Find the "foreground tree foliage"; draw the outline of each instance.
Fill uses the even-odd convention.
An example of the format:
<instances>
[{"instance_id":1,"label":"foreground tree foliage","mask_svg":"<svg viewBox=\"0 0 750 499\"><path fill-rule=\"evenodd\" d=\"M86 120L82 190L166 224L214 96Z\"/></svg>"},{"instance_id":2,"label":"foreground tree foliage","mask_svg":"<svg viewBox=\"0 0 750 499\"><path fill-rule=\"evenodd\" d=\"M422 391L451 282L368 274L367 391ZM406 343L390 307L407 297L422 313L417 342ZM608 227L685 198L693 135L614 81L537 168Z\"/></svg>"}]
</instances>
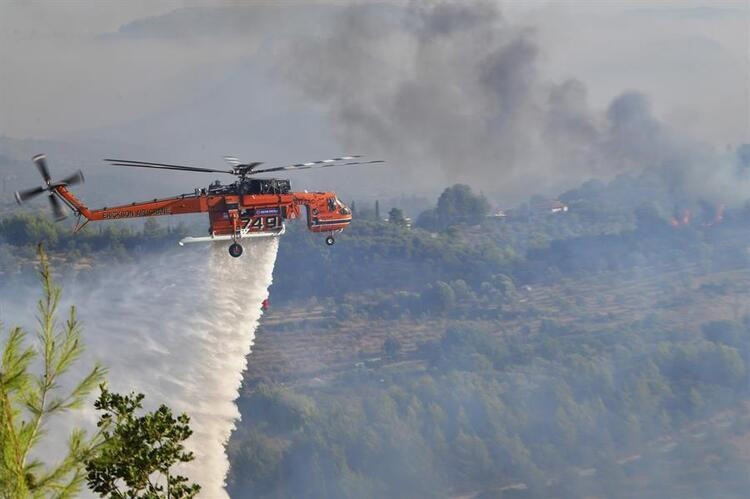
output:
<instances>
[{"instance_id":1,"label":"foreground tree foliage","mask_svg":"<svg viewBox=\"0 0 750 499\"><path fill-rule=\"evenodd\" d=\"M192 498L201 490L199 485L189 483L186 477L171 474L170 469L176 464L194 460L193 452L186 452L182 443L192 434L189 424L189 417L184 413L175 418L168 406L162 405L155 411L137 417L136 412L142 408L143 394L130 394L125 396L110 392L102 384L100 396L95 404L96 409L103 412L97 424L101 431L105 442L95 456L91 457L86 464L88 487L102 497L121 498Z\"/></svg>"},{"instance_id":2,"label":"foreground tree foliage","mask_svg":"<svg viewBox=\"0 0 750 499\"><path fill-rule=\"evenodd\" d=\"M94 452L101 439L100 433L88 438L83 430L76 429L69 435L67 452L59 462L53 465L43 462L40 458L39 445L52 418L68 410L80 408L87 396L104 378L105 370L97 364L68 392L60 387L60 380L82 356L81 329L76 317L75 308L71 307L67 321L59 329L55 318L62 290L53 283L48 260L40 245L38 251L43 295L38 304L39 331L34 345L29 345L26 333L18 327L9 330L4 342L0 367L0 498L52 497L61 498L74 497L81 489L84 477L83 460ZM32 372L37 361L42 372Z\"/></svg>"}]
</instances>

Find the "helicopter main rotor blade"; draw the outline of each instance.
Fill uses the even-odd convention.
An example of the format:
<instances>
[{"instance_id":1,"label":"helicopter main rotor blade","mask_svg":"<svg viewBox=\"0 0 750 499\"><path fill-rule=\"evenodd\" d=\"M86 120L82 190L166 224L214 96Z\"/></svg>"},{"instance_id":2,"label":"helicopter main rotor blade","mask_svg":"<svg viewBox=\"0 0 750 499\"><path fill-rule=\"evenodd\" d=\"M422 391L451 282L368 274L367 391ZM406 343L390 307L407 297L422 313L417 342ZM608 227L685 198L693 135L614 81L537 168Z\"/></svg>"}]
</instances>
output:
<instances>
[{"instance_id":1,"label":"helicopter main rotor blade","mask_svg":"<svg viewBox=\"0 0 750 499\"><path fill-rule=\"evenodd\" d=\"M51 177L48 169L46 163L46 154L38 154L33 157L32 160L37 167L41 175L45 182L45 183L49 184Z\"/></svg>"},{"instance_id":2,"label":"helicopter main rotor blade","mask_svg":"<svg viewBox=\"0 0 750 499\"><path fill-rule=\"evenodd\" d=\"M328 159L288 165L281 167L275 167L278 168L292 169L295 168L301 168L305 169L315 165L329 164L332 163L360 158L363 155L351 155Z\"/></svg>"},{"instance_id":3,"label":"helicopter main rotor blade","mask_svg":"<svg viewBox=\"0 0 750 499\"><path fill-rule=\"evenodd\" d=\"M43 187L35 187L37 188L28 189L23 191L19 191L14 194L19 205L27 200L37 196L42 193L46 191L47 189Z\"/></svg>"},{"instance_id":4,"label":"helicopter main rotor blade","mask_svg":"<svg viewBox=\"0 0 750 499\"><path fill-rule=\"evenodd\" d=\"M384 160L379 160L363 162L357 161L341 163L344 161L355 159L362 157L361 155L352 155L328 159L257 170L253 170L262 162L254 162L245 164L239 163L239 159L232 157L224 157L228 162L236 167L232 170L223 170L172 164L114 159L104 159L112 166L121 166L170 170L195 172L216 173L226 173L243 177L260 173L300 170L314 168L323 168L333 166L345 166L362 165L380 163L384 163Z\"/></svg>"},{"instance_id":5,"label":"helicopter main rotor blade","mask_svg":"<svg viewBox=\"0 0 750 499\"><path fill-rule=\"evenodd\" d=\"M180 165L157 163L127 160L109 159L105 159L110 165L117 166L122 166L159 169L168 170L188 171L193 172L218 173L223 173L234 174L234 170L222 170Z\"/></svg>"},{"instance_id":6,"label":"helicopter main rotor blade","mask_svg":"<svg viewBox=\"0 0 750 499\"><path fill-rule=\"evenodd\" d=\"M48 197L56 222L67 218L67 216L64 212L55 194L51 192Z\"/></svg>"},{"instance_id":7,"label":"helicopter main rotor blade","mask_svg":"<svg viewBox=\"0 0 750 499\"><path fill-rule=\"evenodd\" d=\"M324 162L317 162L305 164L284 166L259 170L250 172L251 175L270 172L294 170L302 170L316 168L325 168L337 166L345 166L364 165L380 163L385 163L385 160L372 160L374 161L360 162L334 163Z\"/></svg>"}]
</instances>

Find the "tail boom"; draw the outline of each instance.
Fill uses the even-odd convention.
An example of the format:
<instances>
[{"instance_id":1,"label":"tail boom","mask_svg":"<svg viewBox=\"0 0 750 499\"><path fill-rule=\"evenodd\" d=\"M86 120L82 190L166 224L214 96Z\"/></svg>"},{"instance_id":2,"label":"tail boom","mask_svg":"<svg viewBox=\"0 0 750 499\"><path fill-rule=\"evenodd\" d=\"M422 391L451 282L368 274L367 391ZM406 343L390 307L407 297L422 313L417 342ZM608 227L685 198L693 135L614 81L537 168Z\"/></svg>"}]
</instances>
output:
<instances>
[{"instance_id":1,"label":"tail boom","mask_svg":"<svg viewBox=\"0 0 750 499\"><path fill-rule=\"evenodd\" d=\"M187 195L150 201L91 210L64 186L59 186L54 191L78 214L90 221L113 220L119 219L195 213L207 211L205 199L197 196Z\"/></svg>"}]
</instances>

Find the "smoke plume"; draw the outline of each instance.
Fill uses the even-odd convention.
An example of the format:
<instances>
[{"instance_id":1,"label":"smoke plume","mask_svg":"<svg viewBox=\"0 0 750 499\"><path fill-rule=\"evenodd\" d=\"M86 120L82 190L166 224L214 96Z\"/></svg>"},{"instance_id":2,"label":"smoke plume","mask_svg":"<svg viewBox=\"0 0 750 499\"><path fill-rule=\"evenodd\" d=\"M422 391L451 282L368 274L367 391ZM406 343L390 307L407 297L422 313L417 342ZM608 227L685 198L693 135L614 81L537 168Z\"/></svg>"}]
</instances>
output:
<instances>
[{"instance_id":1,"label":"smoke plume","mask_svg":"<svg viewBox=\"0 0 750 499\"><path fill-rule=\"evenodd\" d=\"M667 125L653 116L647 96L631 90L615 97L605 110L590 108L584 83L575 79L559 82L544 81L539 72L544 54L533 29L508 24L494 1L480 0L465 2L413 2L408 8L355 4L343 10L330 33L298 38L279 59L278 70L284 81L323 107L344 143L354 150L375 151L388 157L396 170L389 175L438 188L459 180L487 191L504 194L558 191L575 185L588 178L611 178L620 173L657 169L678 189L714 195L727 188L746 198L748 179L738 179L732 163L719 157L711 148L675 134ZM738 191L737 180L742 180L742 191Z\"/></svg>"},{"instance_id":2,"label":"smoke plume","mask_svg":"<svg viewBox=\"0 0 750 499\"><path fill-rule=\"evenodd\" d=\"M195 453L195 460L182 471L202 486L202 495L213 498L226 496L223 486L229 464L223 448L239 415L235 403L261 311L261 302L267 296L279 241L275 239L245 244L245 255L235 260L226 253L226 245L199 245L183 248L126 265L115 265L87 281L64 285L63 296L66 304L75 304L83 324L87 360L96 359L109 369L108 384L116 392L138 391L146 394L147 409L152 409L164 402L177 413L188 412L194 432L186 446ZM2 318L5 324L29 323L33 309L30 303L14 303L14 297L4 297L8 313ZM51 440L65 442L58 431L50 431L50 435L59 435L45 443L44 454L51 455L60 451ZM81 413L69 413L65 425L82 426ZM33 300L39 295L28 289L20 299ZM89 429L93 427L95 416L92 409L86 416Z\"/></svg>"}]
</instances>

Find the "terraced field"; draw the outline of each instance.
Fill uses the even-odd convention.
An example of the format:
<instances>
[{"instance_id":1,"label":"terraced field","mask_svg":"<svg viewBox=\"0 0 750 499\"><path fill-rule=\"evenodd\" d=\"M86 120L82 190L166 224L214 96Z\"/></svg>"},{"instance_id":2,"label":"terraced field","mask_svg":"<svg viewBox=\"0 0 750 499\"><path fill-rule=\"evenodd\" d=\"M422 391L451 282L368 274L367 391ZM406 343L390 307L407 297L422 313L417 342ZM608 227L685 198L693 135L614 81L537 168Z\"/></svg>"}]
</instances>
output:
<instances>
[{"instance_id":1,"label":"terraced field","mask_svg":"<svg viewBox=\"0 0 750 499\"><path fill-rule=\"evenodd\" d=\"M702 323L720 319L739 319L750 312L750 268L708 272L695 264L678 268L646 269L636 272L605 273L580 279L564 279L552 285L519 288L515 301L503 304L460 302L450 318L436 318L389 320L338 320L330 309L316 302L298 303L272 308L262 319L249 360L247 379L302 383L331 378L341 373L374 365L418 362L413 354L421 342L439 338L451 324L481 328L499 335L533 338L545 321L554 321L572 334L591 334L646 318L660 321L670 330L698 334ZM402 347L395 359L383 356L383 343L390 336L397 338Z\"/></svg>"}]
</instances>

